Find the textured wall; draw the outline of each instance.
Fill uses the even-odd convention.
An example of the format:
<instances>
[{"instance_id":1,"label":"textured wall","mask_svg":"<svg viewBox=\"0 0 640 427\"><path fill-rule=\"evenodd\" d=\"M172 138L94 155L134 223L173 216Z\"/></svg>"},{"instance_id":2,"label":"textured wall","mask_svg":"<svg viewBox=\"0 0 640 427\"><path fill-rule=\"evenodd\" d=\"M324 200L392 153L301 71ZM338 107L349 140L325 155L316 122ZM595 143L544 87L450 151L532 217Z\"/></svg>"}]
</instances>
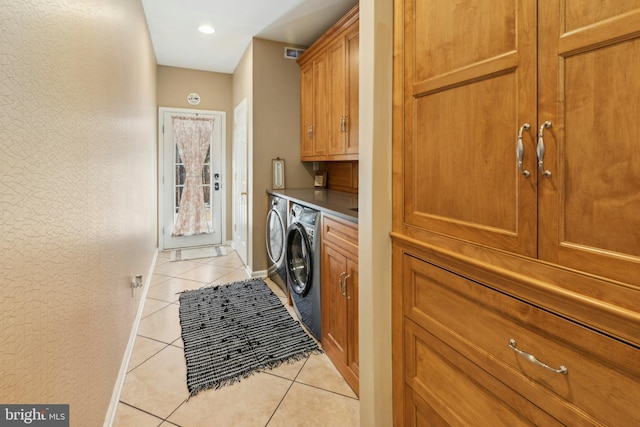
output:
<instances>
[{"instance_id":1,"label":"textured wall","mask_svg":"<svg viewBox=\"0 0 640 427\"><path fill-rule=\"evenodd\" d=\"M155 61L140 0L0 0L0 253L0 403L69 403L72 426L101 425L106 413L139 301L139 295L133 298L129 284L132 274L148 272L156 245L156 144Z\"/></svg>"},{"instance_id":2,"label":"textured wall","mask_svg":"<svg viewBox=\"0 0 640 427\"><path fill-rule=\"evenodd\" d=\"M227 175L225 180L226 186L226 240L232 240L232 207L231 202L232 190L232 162L233 114L232 91L232 74L219 73L165 66L158 66L157 77L157 102L159 107L174 107L178 108L222 111L226 112L226 143L225 147L227 160L225 166ZM194 106L187 103L187 95L192 92L197 92L201 97L200 105Z\"/></svg>"}]
</instances>

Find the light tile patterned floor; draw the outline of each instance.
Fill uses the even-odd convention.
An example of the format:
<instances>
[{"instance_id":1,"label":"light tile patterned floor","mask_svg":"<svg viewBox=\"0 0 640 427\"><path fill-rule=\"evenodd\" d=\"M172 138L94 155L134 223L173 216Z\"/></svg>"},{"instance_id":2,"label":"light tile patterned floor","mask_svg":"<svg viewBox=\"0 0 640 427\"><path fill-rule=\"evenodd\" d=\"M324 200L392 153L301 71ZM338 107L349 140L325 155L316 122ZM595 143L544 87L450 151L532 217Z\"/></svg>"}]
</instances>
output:
<instances>
[{"instance_id":1,"label":"light tile patterned floor","mask_svg":"<svg viewBox=\"0 0 640 427\"><path fill-rule=\"evenodd\" d=\"M359 426L359 400L325 355L316 355L292 364L285 364L275 369L260 372L231 386L201 392L190 399L186 384L186 368L178 314L179 304L179 292L213 284L221 284L249 278L236 252L229 248L227 256L186 261L170 262L169 252L160 252L144 306L143 315L114 423L116 427L174 426L193 427L239 427L320 426L343 427ZM293 310L286 303L286 297L277 285L266 279L269 285L294 317Z\"/></svg>"}]
</instances>

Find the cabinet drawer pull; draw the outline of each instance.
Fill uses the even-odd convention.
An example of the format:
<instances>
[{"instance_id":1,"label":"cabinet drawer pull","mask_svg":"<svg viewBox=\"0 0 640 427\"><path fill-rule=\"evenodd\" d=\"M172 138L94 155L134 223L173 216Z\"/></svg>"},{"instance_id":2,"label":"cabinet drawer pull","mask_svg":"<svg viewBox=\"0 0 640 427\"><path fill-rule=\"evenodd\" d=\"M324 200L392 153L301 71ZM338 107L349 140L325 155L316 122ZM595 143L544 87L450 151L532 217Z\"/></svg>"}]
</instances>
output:
<instances>
[{"instance_id":1,"label":"cabinet drawer pull","mask_svg":"<svg viewBox=\"0 0 640 427\"><path fill-rule=\"evenodd\" d=\"M544 177L550 178L552 174L551 171L544 169L544 164L545 148L544 144L543 133L545 128L551 128L553 124L549 121L545 121L540 127L540 131L539 132L537 149L538 163L539 168Z\"/></svg>"},{"instance_id":2,"label":"cabinet drawer pull","mask_svg":"<svg viewBox=\"0 0 640 427\"><path fill-rule=\"evenodd\" d=\"M515 352L531 362L537 365L556 373L566 375L568 374L568 370L565 366L561 365L558 370L544 363L539 360L533 355L523 351L517 348L516 340L512 338L509 341L509 347L515 351Z\"/></svg>"},{"instance_id":3,"label":"cabinet drawer pull","mask_svg":"<svg viewBox=\"0 0 640 427\"><path fill-rule=\"evenodd\" d=\"M344 290L342 295L346 297L348 299L350 299L350 296L348 296L347 291L347 281L350 277L350 275L346 275L343 282L344 284L343 290Z\"/></svg>"},{"instance_id":4,"label":"cabinet drawer pull","mask_svg":"<svg viewBox=\"0 0 640 427\"><path fill-rule=\"evenodd\" d=\"M524 176L528 178L530 175L529 171L523 169L524 148L523 141L523 131L530 129L530 123L525 123L520 128L518 136L517 141L516 153L517 157L519 172Z\"/></svg>"}]
</instances>

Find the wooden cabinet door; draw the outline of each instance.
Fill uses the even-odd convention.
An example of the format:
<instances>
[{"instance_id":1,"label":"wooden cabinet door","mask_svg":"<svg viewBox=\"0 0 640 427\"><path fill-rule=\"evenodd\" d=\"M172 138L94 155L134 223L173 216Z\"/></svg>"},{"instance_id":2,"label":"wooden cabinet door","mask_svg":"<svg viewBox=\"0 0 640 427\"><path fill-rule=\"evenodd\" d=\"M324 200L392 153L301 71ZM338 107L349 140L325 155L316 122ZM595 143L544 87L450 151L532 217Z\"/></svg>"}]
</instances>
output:
<instances>
[{"instance_id":1,"label":"wooden cabinet door","mask_svg":"<svg viewBox=\"0 0 640 427\"><path fill-rule=\"evenodd\" d=\"M322 344L328 356L338 365L346 365L348 340L347 327L347 300L342 294L342 282L347 270L347 261L346 257L331 247L324 244L322 256L322 288L321 292L322 326Z\"/></svg>"},{"instance_id":2,"label":"wooden cabinet door","mask_svg":"<svg viewBox=\"0 0 640 427\"><path fill-rule=\"evenodd\" d=\"M327 154L328 136L328 117L327 119L328 103L327 91L328 85L328 79L327 56L325 51L313 60L313 87L314 109L313 147L313 156L323 156Z\"/></svg>"},{"instance_id":3,"label":"wooden cabinet door","mask_svg":"<svg viewBox=\"0 0 640 427\"><path fill-rule=\"evenodd\" d=\"M404 96L403 137L404 203L401 224L406 227L402 232L421 239L419 233L423 230L530 256L536 256L536 175L533 171L535 167L536 81L536 0L461 0L453 3L448 0L421 1L405 0L403 47ZM515 154L518 131L527 122L532 129L523 132L524 158L523 168L532 172L528 178L519 173Z\"/></svg>"},{"instance_id":4,"label":"wooden cabinet door","mask_svg":"<svg viewBox=\"0 0 640 427\"><path fill-rule=\"evenodd\" d=\"M313 128L314 124L313 71L313 62L310 62L301 67L301 102L300 106L301 110L300 137L300 156L302 160L309 157L313 156Z\"/></svg>"},{"instance_id":5,"label":"wooden cabinet door","mask_svg":"<svg viewBox=\"0 0 640 427\"><path fill-rule=\"evenodd\" d=\"M327 53L328 55L329 85L329 90L328 133L329 139L328 154L333 155L345 154L346 136L346 111L347 89L346 83L347 65L345 36L341 36L328 47Z\"/></svg>"},{"instance_id":6,"label":"wooden cabinet door","mask_svg":"<svg viewBox=\"0 0 640 427\"><path fill-rule=\"evenodd\" d=\"M547 178L538 176L539 205L539 258L552 262L635 285L640 285L640 156L637 151L640 146L640 77L640 0L604 0L595 7L588 2L570 1L562 8L558 5L539 8L539 104L538 127L548 120L553 125L544 132L545 149L544 166L552 174Z\"/></svg>"},{"instance_id":7,"label":"wooden cabinet door","mask_svg":"<svg viewBox=\"0 0 640 427\"><path fill-rule=\"evenodd\" d=\"M359 394L359 364L358 301L359 283L357 256L353 251L354 247L357 253L357 230L355 240L352 240L354 228L333 220L324 218L323 230L322 269L322 345L327 355L356 394Z\"/></svg>"},{"instance_id":8,"label":"wooden cabinet door","mask_svg":"<svg viewBox=\"0 0 640 427\"><path fill-rule=\"evenodd\" d=\"M347 368L353 373L352 377L347 380L356 393L359 394L359 348L358 299L359 290L358 283L358 264L347 258L346 269L347 275L344 280L347 308L347 316L346 320L347 332L347 349L346 362Z\"/></svg>"},{"instance_id":9,"label":"wooden cabinet door","mask_svg":"<svg viewBox=\"0 0 640 427\"><path fill-rule=\"evenodd\" d=\"M346 154L359 154L359 24L355 23L355 29L347 35L347 74L347 97L347 108L345 122L345 128L347 133L345 151Z\"/></svg>"}]
</instances>

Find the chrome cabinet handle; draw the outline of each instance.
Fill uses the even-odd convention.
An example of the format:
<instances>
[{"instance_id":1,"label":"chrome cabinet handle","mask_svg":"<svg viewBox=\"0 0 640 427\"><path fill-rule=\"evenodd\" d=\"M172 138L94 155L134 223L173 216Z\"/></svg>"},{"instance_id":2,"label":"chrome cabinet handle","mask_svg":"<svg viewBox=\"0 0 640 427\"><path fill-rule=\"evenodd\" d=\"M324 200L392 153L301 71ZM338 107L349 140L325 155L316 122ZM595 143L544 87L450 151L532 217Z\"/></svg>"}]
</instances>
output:
<instances>
[{"instance_id":1,"label":"chrome cabinet handle","mask_svg":"<svg viewBox=\"0 0 640 427\"><path fill-rule=\"evenodd\" d=\"M519 172L524 176L528 178L530 176L530 172L527 170L523 170L524 145L523 144L523 131L530 129L530 123L525 123L520 128L518 136L517 141L516 153L517 157Z\"/></svg>"},{"instance_id":2,"label":"chrome cabinet handle","mask_svg":"<svg viewBox=\"0 0 640 427\"><path fill-rule=\"evenodd\" d=\"M344 279L344 291L342 295L346 297L348 299L350 299L350 296L347 295L347 281L350 277L350 275L346 275Z\"/></svg>"},{"instance_id":3,"label":"chrome cabinet handle","mask_svg":"<svg viewBox=\"0 0 640 427\"><path fill-rule=\"evenodd\" d=\"M343 123L343 127L342 131L345 132L347 132L348 131L347 126L348 115L344 115Z\"/></svg>"},{"instance_id":4,"label":"chrome cabinet handle","mask_svg":"<svg viewBox=\"0 0 640 427\"><path fill-rule=\"evenodd\" d=\"M545 121L540 128L538 139L537 150L538 164L540 171L544 177L548 178L552 175L551 171L544 169L544 162L543 162L545 154L545 150L543 137L543 133L545 128L551 128L553 124L549 121Z\"/></svg>"},{"instance_id":5,"label":"chrome cabinet handle","mask_svg":"<svg viewBox=\"0 0 640 427\"><path fill-rule=\"evenodd\" d=\"M339 123L340 130L341 132L345 132L346 120L346 119L345 115L341 115L340 118L340 125Z\"/></svg>"},{"instance_id":6,"label":"chrome cabinet handle","mask_svg":"<svg viewBox=\"0 0 640 427\"><path fill-rule=\"evenodd\" d=\"M555 373L566 375L568 374L568 369L563 365L560 366L558 370L544 363L539 360L533 355L523 351L517 348L516 340L512 338L509 341L509 347L515 351L515 352L531 362Z\"/></svg>"},{"instance_id":7,"label":"chrome cabinet handle","mask_svg":"<svg viewBox=\"0 0 640 427\"><path fill-rule=\"evenodd\" d=\"M313 125L309 125L307 131L309 138L313 138Z\"/></svg>"}]
</instances>

